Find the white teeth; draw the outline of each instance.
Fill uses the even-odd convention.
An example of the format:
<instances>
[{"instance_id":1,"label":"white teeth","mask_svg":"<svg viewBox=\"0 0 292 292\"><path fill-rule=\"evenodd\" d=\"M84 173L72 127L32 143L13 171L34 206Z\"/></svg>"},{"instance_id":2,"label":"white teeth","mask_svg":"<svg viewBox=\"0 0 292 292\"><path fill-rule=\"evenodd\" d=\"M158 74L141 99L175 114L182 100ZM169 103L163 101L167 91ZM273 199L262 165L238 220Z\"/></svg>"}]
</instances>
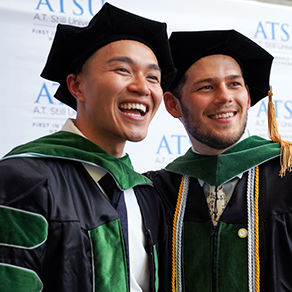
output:
<instances>
[{"instance_id":1,"label":"white teeth","mask_svg":"<svg viewBox=\"0 0 292 292\"><path fill-rule=\"evenodd\" d=\"M134 103L123 103L125 104L120 104L119 107L123 109L136 109L142 111L144 114L146 111L146 106L142 104Z\"/></svg>"},{"instance_id":2,"label":"white teeth","mask_svg":"<svg viewBox=\"0 0 292 292\"><path fill-rule=\"evenodd\" d=\"M138 114L130 113L126 113L129 115L134 116L141 116Z\"/></svg>"},{"instance_id":3,"label":"white teeth","mask_svg":"<svg viewBox=\"0 0 292 292\"><path fill-rule=\"evenodd\" d=\"M229 113L217 114L213 116L210 117L216 119L226 118L234 116L234 113L232 112Z\"/></svg>"}]
</instances>

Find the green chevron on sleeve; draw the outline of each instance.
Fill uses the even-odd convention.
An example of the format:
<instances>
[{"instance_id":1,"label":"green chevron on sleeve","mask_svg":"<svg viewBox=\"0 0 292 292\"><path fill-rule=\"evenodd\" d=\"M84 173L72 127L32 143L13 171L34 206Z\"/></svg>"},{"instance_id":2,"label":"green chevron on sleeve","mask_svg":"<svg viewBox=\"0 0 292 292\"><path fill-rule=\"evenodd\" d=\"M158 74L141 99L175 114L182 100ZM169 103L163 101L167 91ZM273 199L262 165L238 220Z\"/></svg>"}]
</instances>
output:
<instances>
[{"instance_id":1,"label":"green chevron on sleeve","mask_svg":"<svg viewBox=\"0 0 292 292\"><path fill-rule=\"evenodd\" d=\"M0 291L11 292L39 292L43 290L43 285L41 281L35 272L31 270L11 265L8 265L0 263Z\"/></svg>"},{"instance_id":2,"label":"green chevron on sleeve","mask_svg":"<svg viewBox=\"0 0 292 292\"><path fill-rule=\"evenodd\" d=\"M35 248L41 244L46 240L48 232L48 225L46 219L42 216L36 213L26 211L19 209L12 208L5 206L0 206L0 245L6 245L30 249Z\"/></svg>"}]
</instances>

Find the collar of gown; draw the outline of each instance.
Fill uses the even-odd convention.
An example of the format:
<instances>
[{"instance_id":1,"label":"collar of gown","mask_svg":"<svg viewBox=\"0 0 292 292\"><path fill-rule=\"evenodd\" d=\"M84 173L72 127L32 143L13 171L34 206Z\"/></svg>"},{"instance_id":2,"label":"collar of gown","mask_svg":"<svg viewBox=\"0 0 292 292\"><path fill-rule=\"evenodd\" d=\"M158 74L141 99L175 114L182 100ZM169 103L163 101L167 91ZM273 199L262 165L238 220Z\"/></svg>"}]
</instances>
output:
<instances>
[{"instance_id":1,"label":"collar of gown","mask_svg":"<svg viewBox=\"0 0 292 292\"><path fill-rule=\"evenodd\" d=\"M280 144L262 138L255 135L245 139L223 153L217 156L211 156L194 153L191 148L187 151L185 155L178 158L166 166L166 170L177 173L191 176L202 180L213 186L218 186L235 177L239 174L244 172L264 162L280 155ZM279 171L280 169L280 160L279 162Z\"/></svg>"},{"instance_id":2,"label":"collar of gown","mask_svg":"<svg viewBox=\"0 0 292 292\"><path fill-rule=\"evenodd\" d=\"M18 157L44 157L66 159L89 163L100 166L109 171L114 177L116 181L124 191L137 185L152 185L152 182L144 176L134 171L131 161L128 154L120 158L111 155L97 145L86 138L77 134L65 131L60 131L50 135L46 136L15 148L6 155L3 159L8 159Z\"/></svg>"}]
</instances>

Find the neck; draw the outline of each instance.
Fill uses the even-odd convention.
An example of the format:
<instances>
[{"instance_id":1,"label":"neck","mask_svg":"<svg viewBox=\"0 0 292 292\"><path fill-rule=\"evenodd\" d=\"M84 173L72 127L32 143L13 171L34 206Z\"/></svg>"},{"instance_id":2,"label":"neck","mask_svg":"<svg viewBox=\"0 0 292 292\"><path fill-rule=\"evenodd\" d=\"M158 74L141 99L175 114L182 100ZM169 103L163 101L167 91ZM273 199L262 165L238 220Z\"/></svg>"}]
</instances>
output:
<instances>
[{"instance_id":1,"label":"neck","mask_svg":"<svg viewBox=\"0 0 292 292\"><path fill-rule=\"evenodd\" d=\"M251 134L249 130L247 129L245 129L245 131L238 141L230 146L226 148L222 149L218 149L212 148L207 145L202 143L190 136L189 135L192 145L192 147L193 151L198 153L202 155L217 156L223 153L234 146L241 141L251 136Z\"/></svg>"},{"instance_id":2,"label":"neck","mask_svg":"<svg viewBox=\"0 0 292 292\"><path fill-rule=\"evenodd\" d=\"M104 134L106 135L100 135L100 134L90 130L90 128L86 126L84 128L77 118L74 122L75 125L82 134L88 139L103 149L110 154L118 158L122 157L124 152L124 146L125 148L126 141L123 140L119 141L112 135L109 133Z\"/></svg>"},{"instance_id":3,"label":"neck","mask_svg":"<svg viewBox=\"0 0 292 292\"><path fill-rule=\"evenodd\" d=\"M192 147L193 151L198 153L202 155L217 156L223 153L227 150L234 146L236 143L232 145L231 146L224 149L218 149L212 148L194 139L191 139Z\"/></svg>"},{"instance_id":4,"label":"neck","mask_svg":"<svg viewBox=\"0 0 292 292\"><path fill-rule=\"evenodd\" d=\"M216 149L212 148L209 147L205 145L204 147L199 147L196 145L192 144L192 147L193 151L198 153L202 155L217 156L223 153L227 150L233 146L233 145L228 148L221 150Z\"/></svg>"}]
</instances>

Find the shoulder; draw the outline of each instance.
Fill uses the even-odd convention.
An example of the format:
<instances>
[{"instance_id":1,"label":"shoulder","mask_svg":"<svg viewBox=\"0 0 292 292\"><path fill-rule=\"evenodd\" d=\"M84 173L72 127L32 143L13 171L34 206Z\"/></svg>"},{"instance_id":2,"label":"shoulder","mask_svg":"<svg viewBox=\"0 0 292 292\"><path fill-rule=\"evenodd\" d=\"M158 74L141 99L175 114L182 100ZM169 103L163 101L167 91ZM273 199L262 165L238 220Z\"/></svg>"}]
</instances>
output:
<instances>
[{"instance_id":1,"label":"shoulder","mask_svg":"<svg viewBox=\"0 0 292 292\"><path fill-rule=\"evenodd\" d=\"M11 186L12 188L16 187L20 187L20 181L24 189L25 186L34 185L39 181L45 180L45 175L41 171L40 163L37 163L36 159L26 158L10 158L6 159L0 161L0 175L2 179L0 181L0 189L3 190L3 188Z\"/></svg>"},{"instance_id":2,"label":"shoulder","mask_svg":"<svg viewBox=\"0 0 292 292\"><path fill-rule=\"evenodd\" d=\"M276 157L265 162L259 165L259 196L261 208L261 215L262 219L265 219L276 216L277 214L281 216L284 214L292 214L292 172L287 171L284 177L279 176L280 168L280 158Z\"/></svg>"},{"instance_id":3,"label":"shoulder","mask_svg":"<svg viewBox=\"0 0 292 292\"><path fill-rule=\"evenodd\" d=\"M8 204L11 202L21 200L30 200L34 201L33 197L39 200L42 196L42 199L46 198L52 187L61 185L57 182L63 177L66 170L73 172L75 162L71 162L59 159L39 158L27 158L9 158L0 161L0 174L1 178L0 183L0 188L1 192L0 197L0 204Z\"/></svg>"},{"instance_id":4,"label":"shoulder","mask_svg":"<svg viewBox=\"0 0 292 292\"><path fill-rule=\"evenodd\" d=\"M0 172L2 177L13 178L15 179L26 180L29 178L33 180L39 179L40 180L49 177L51 173L55 171L59 168L63 168L67 165L71 167L75 164L76 165L80 163L69 159L63 159L51 157L32 157L26 156L28 157L13 157L0 160Z\"/></svg>"},{"instance_id":5,"label":"shoulder","mask_svg":"<svg viewBox=\"0 0 292 292\"><path fill-rule=\"evenodd\" d=\"M171 209L171 213L176 203L178 193L182 177L182 175L165 170L161 170L157 171L150 171L144 174L152 180L155 189L158 195L162 200L164 203L164 205Z\"/></svg>"},{"instance_id":6,"label":"shoulder","mask_svg":"<svg viewBox=\"0 0 292 292\"><path fill-rule=\"evenodd\" d=\"M159 189L164 188L169 186L174 187L176 188L180 183L182 176L181 174L176 173L169 171L162 169L164 170L153 171L149 171L143 174L147 177L152 181L155 187Z\"/></svg>"}]
</instances>

